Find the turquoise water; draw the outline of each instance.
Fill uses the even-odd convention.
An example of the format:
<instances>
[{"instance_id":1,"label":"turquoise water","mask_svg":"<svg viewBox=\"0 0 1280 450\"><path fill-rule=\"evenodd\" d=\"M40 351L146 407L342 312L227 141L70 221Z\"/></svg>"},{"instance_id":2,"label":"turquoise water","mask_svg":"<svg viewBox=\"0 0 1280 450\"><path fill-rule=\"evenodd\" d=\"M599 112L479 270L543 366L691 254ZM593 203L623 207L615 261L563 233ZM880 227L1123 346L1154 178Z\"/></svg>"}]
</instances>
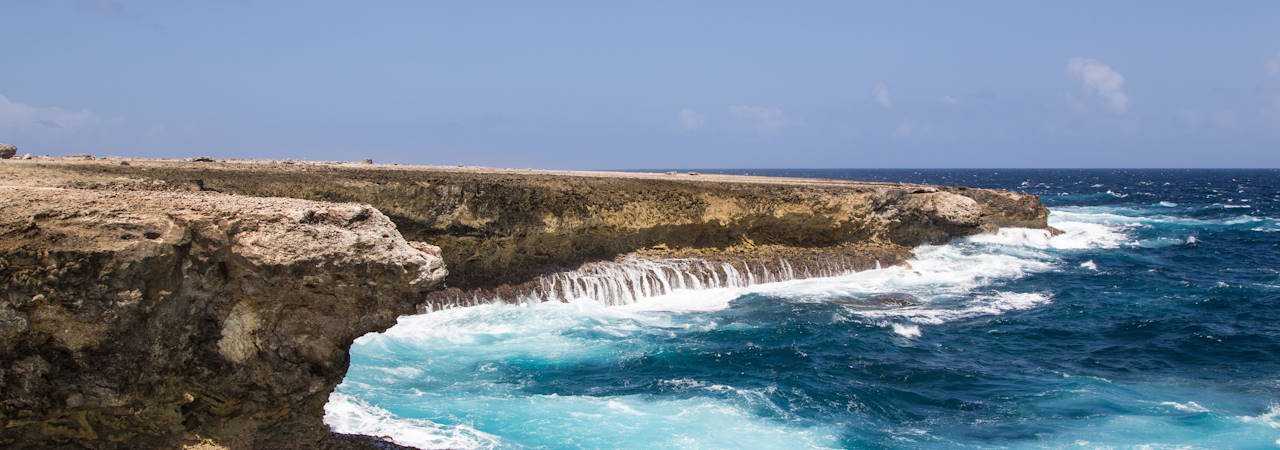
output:
<instances>
[{"instance_id":1,"label":"turquoise water","mask_svg":"<svg viewBox=\"0 0 1280 450\"><path fill-rule=\"evenodd\" d=\"M352 348L352 368L327 405L326 422L337 431L385 436L403 444L429 448L948 448L1027 447L1278 448L1280 439L1280 171L933 171L750 171L757 174L962 184L1016 189L1039 194L1052 211L1049 223L1065 232L1053 237L1040 230L1012 229L919 248L910 266L734 289L684 291L623 306L605 306L588 298L569 303L477 306L404 317L388 332L363 336Z\"/></svg>"}]
</instances>

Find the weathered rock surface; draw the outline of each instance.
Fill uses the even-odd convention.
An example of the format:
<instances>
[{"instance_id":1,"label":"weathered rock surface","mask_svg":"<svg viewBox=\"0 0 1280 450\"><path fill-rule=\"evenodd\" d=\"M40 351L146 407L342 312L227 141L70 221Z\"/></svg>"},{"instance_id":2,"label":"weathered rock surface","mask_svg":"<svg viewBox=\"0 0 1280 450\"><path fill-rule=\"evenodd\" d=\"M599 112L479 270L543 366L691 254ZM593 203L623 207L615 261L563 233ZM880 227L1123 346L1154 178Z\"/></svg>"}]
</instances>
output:
<instances>
[{"instance_id":1,"label":"weathered rock surface","mask_svg":"<svg viewBox=\"0 0 1280 450\"><path fill-rule=\"evenodd\" d=\"M176 448L184 443L201 441L231 448L297 448L360 447L371 442L330 435L321 420L328 395L346 373L349 346L356 337L391 326L399 315L412 312L424 293L444 279L445 271L436 247L405 241L387 217L365 205L241 197L212 193L113 191L33 187L8 184L0 188L0 399L0 447Z\"/></svg>"}]
</instances>

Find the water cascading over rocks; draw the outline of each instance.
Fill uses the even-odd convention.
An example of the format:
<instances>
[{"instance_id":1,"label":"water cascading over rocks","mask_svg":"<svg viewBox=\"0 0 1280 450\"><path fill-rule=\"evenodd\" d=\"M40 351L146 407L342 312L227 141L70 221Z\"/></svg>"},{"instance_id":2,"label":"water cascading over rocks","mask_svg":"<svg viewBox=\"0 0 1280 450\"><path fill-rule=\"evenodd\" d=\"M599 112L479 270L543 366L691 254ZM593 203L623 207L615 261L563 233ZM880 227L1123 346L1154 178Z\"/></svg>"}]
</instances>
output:
<instances>
[{"instance_id":1,"label":"water cascading over rocks","mask_svg":"<svg viewBox=\"0 0 1280 450\"><path fill-rule=\"evenodd\" d=\"M842 250L769 257L712 257L656 258L632 254L616 260L588 263L575 270L550 273L518 286L464 291L453 289L432 292L419 308L419 313L454 307L498 302L523 303L554 301L563 302L586 299L613 305L624 305L682 290L729 288L743 288L759 284L818 277L832 277L899 263L908 254L893 252L878 252L874 249L856 250Z\"/></svg>"}]
</instances>

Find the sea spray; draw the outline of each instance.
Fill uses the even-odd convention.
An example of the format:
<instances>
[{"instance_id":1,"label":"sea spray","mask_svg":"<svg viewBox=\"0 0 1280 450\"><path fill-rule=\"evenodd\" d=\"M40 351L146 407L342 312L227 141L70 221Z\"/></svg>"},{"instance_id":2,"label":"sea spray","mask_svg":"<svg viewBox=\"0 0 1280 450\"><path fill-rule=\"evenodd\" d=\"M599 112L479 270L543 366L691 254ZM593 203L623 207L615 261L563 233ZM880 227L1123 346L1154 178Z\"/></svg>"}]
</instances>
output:
<instances>
[{"instance_id":1,"label":"sea spray","mask_svg":"<svg viewBox=\"0 0 1280 450\"><path fill-rule=\"evenodd\" d=\"M631 255L618 260L587 263L575 270L546 274L520 286L467 292L442 291L431 294L420 310L426 312L455 307L495 303L538 303L550 301L570 302L580 300L589 300L611 305L625 305L681 292L745 288L751 286L805 278L833 277L882 266L882 259L892 265L902 260L904 252L878 247L867 250L857 247L836 247L824 249L795 250L796 255L765 258L749 255L741 257L721 256L714 260L692 257L674 258Z\"/></svg>"}]
</instances>

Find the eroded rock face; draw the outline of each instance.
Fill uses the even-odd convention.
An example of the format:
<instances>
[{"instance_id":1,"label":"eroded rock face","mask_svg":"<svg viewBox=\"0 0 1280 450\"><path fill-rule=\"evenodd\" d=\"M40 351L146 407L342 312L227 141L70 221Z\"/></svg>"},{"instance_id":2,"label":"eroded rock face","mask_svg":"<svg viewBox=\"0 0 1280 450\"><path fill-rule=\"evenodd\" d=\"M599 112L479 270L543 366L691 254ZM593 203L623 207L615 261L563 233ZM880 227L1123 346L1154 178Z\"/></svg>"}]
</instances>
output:
<instances>
[{"instance_id":1,"label":"eroded rock face","mask_svg":"<svg viewBox=\"0 0 1280 450\"><path fill-rule=\"evenodd\" d=\"M443 279L446 273L437 247L405 240L388 218L369 206L203 193L91 190L6 186L0 189L0 421L0 446L123 448L173 448L185 442L204 441L231 448L321 448L339 445L321 422L328 395L346 373L349 344L364 333L386 329ZM341 446L360 446L362 441L347 440Z\"/></svg>"}]
</instances>

